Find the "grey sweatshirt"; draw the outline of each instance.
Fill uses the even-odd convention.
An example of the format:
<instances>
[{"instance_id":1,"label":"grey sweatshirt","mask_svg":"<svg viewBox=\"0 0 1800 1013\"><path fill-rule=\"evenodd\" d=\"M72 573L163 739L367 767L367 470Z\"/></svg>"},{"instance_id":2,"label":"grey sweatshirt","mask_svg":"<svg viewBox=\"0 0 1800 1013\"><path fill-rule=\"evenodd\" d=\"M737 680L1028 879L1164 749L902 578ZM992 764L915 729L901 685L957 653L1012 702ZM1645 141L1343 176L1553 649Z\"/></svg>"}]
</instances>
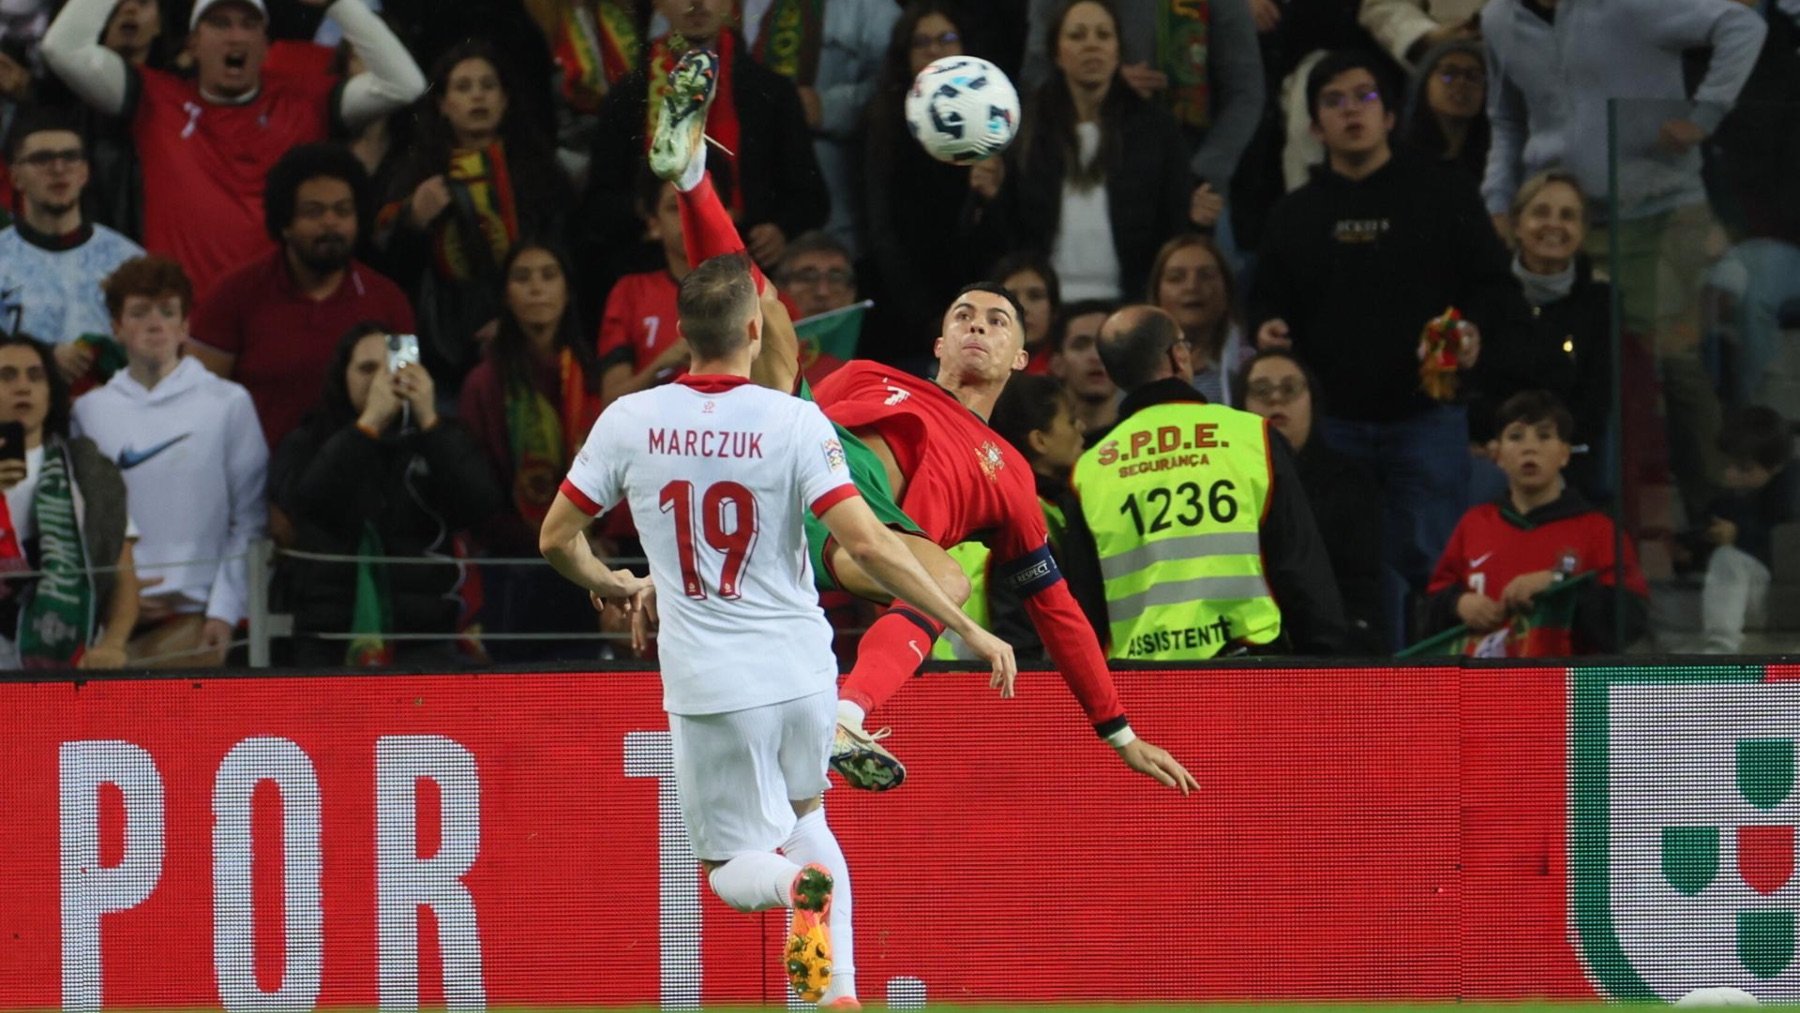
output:
<instances>
[{"instance_id":1,"label":"grey sweatshirt","mask_svg":"<svg viewBox=\"0 0 1800 1013\"><path fill-rule=\"evenodd\" d=\"M1658 146L1658 130L1667 120L1687 118L1710 133L1732 107L1759 53L1767 28L1755 10L1729 0L1559 0L1550 24L1519 0L1491 0L1482 12L1481 25L1489 62L1488 106L1493 138L1481 192L1490 213L1505 213L1520 183L1534 173L1559 165L1575 174L1604 217L1608 182L1608 99L1621 99L1617 124L1620 217L1640 218L1705 201L1698 148L1677 155ZM1708 71L1690 103L1683 88L1682 51L1701 47L1713 49Z\"/></svg>"}]
</instances>

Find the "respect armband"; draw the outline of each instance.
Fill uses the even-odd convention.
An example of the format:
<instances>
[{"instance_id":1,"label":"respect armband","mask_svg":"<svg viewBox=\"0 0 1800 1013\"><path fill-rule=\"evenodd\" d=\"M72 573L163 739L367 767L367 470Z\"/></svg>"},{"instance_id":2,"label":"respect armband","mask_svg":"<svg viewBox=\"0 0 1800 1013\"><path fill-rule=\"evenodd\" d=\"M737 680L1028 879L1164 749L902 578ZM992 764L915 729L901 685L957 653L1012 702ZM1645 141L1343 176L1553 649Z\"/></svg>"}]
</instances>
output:
<instances>
[{"instance_id":1,"label":"respect armband","mask_svg":"<svg viewBox=\"0 0 1800 1013\"><path fill-rule=\"evenodd\" d=\"M1030 597L1047 589L1062 579L1062 575L1048 545L1044 544L1034 551L995 566L994 571L1000 583L1024 597Z\"/></svg>"}]
</instances>

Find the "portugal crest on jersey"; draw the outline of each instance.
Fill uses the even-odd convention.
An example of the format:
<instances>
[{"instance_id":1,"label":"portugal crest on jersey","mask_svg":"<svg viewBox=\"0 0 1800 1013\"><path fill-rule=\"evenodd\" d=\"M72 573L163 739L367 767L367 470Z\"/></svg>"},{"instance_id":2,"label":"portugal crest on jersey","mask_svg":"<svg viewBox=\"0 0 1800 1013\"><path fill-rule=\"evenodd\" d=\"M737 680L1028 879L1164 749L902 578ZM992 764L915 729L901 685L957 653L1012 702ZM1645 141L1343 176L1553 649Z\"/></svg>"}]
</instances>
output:
<instances>
[{"instance_id":1,"label":"portugal crest on jersey","mask_svg":"<svg viewBox=\"0 0 1800 1013\"><path fill-rule=\"evenodd\" d=\"M1611 999L1674 1001L1695 988L1733 985L1768 1002L1800 999L1800 965L1795 962L1795 911L1800 908L1800 882L1795 882L1795 826L1800 823L1800 795L1795 792L1795 739L1800 736L1800 680L1774 678L1763 666L1576 669L1571 674L1570 871L1573 938L1593 980Z\"/></svg>"},{"instance_id":2,"label":"portugal crest on jersey","mask_svg":"<svg viewBox=\"0 0 1800 1013\"><path fill-rule=\"evenodd\" d=\"M984 441L976 450L978 462L983 472L990 482L997 482L999 474L1005 463L1001 450L991 441Z\"/></svg>"}]
</instances>

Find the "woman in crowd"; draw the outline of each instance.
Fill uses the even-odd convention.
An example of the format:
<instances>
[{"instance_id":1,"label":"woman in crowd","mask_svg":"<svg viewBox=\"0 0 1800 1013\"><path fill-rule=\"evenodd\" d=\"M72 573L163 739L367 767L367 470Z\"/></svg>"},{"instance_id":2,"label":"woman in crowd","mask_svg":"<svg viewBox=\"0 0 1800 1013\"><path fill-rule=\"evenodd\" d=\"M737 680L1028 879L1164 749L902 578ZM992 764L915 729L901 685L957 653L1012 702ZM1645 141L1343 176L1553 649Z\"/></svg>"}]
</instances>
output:
<instances>
[{"instance_id":1,"label":"woman in crowd","mask_svg":"<svg viewBox=\"0 0 1800 1013\"><path fill-rule=\"evenodd\" d=\"M1056 272L1045 257L1031 251L1019 251L1004 256L993 267L988 279L1002 286L1018 299L1024 310L1025 349L1030 357L1024 371L1033 375L1047 373L1054 349L1051 339L1060 316L1062 302L1060 282Z\"/></svg>"},{"instance_id":2,"label":"woman in crowd","mask_svg":"<svg viewBox=\"0 0 1800 1013\"><path fill-rule=\"evenodd\" d=\"M532 130L527 119L513 113L505 65L486 42L472 39L449 50L433 68L430 90L419 108L418 135L408 162L397 174L390 201L381 214L376 237L396 278L411 279L425 362L445 385L454 390L478 360L481 347L495 335L503 262L522 235L558 239L574 195L552 156L549 141Z\"/></svg>"},{"instance_id":3,"label":"woman in crowd","mask_svg":"<svg viewBox=\"0 0 1800 1013\"><path fill-rule=\"evenodd\" d=\"M1171 236L1189 226L1199 211L1197 193L1188 165L1186 142L1169 111L1140 97L1121 79L1117 23L1110 5L1102 0L1071 0L1052 21L1046 47L1055 61L1050 76L1027 101L1019 135L1004 157L981 162L971 171L971 187L985 203L975 218L981 232L998 232L1008 249L1032 248L1045 253L1060 277L1064 299L1113 299L1143 290L1157 249Z\"/></svg>"},{"instance_id":4,"label":"woman in crowd","mask_svg":"<svg viewBox=\"0 0 1800 1013\"><path fill-rule=\"evenodd\" d=\"M475 435L495 479L510 494L509 508L497 515L482 537L488 552L501 557L536 556L538 530L571 463L601 410L600 371L591 337L579 325L571 299L569 263L552 246L530 239L517 243L503 265L505 286L496 335L483 361L470 374L460 395L460 414ZM593 611L585 594L545 566L489 568L497 586L488 590L489 605L498 612L493 627L514 632L575 632L594 629ZM495 650L515 660L553 656L595 656L592 646L548 643Z\"/></svg>"},{"instance_id":5,"label":"woman in crowd","mask_svg":"<svg viewBox=\"0 0 1800 1013\"><path fill-rule=\"evenodd\" d=\"M1211 403L1231 402L1230 379L1252 353L1237 322L1235 278L1218 246L1209 237L1192 233L1175 236L1162 246L1152 266L1147 300L1169 313L1180 326L1189 344L1194 365L1193 384Z\"/></svg>"},{"instance_id":6,"label":"woman in crowd","mask_svg":"<svg viewBox=\"0 0 1800 1013\"><path fill-rule=\"evenodd\" d=\"M270 468L270 498L292 524L295 549L317 553L441 559L442 565L321 562L303 559L285 560L277 589L282 605L295 616L294 664L312 666L380 666L396 662L439 663L456 660L459 632L466 624L463 589L471 574L456 557L454 536L486 521L501 507L501 494L473 441L457 421L438 415L435 380L419 362L390 369L389 336L378 324L359 324L343 335L333 357L319 407L281 443ZM443 634L442 640L392 641L382 633ZM306 636L349 631L358 637L349 643Z\"/></svg>"},{"instance_id":7,"label":"woman in crowd","mask_svg":"<svg viewBox=\"0 0 1800 1013\"><path fill-rule=\"evenodd\" d=\"M1382 522L1381 489L1371 474L1359 463L1326 447L1313 425L1320 408L1314 401L1316 386L1309 370L1287 351L1265 351L1256 355L1238 375L1236 406L1264 417L1294 448L1300 478L1329 555L1351 629L1351 645L1364 654L1385 654L1381 601L1382 562L1380 553Z\"/></svg>"},{"instance_id":8,"label":"woman in crowd","mask_svg":"<svg viewBox=\"0 0 1800 1013\"><path fill-rule=\"evenodd\" d=\"M90 439L69 437L71 399L48 347L23 334L0 336L0 424L17 423L17 432L0 432L0 440L20 442L0 447L0 651L0 669L77 667L87 669L117 669L126 663L126 645L138 613L138 588L133 566L125 488L119 469L99 452ZM42 576L14 580L4 574L42 570ZM92 573L93 569L117 566L117 571Z\"/></svg>"},{"instance_id":9,"label":"woman in crowd","mask_svg":"<svg viewBox=\"0 0 1800 1013\"><path fill-rule=\"evenodd\" d=\"M1490 141L1490 126L1486 111L1487 84L1484 52L1478 40L1456 39L1430 50L1423 58L1409 90L1403 138L1417 150L1436 161L1461 169L1478 185L1484 173Z\"/></svg>"},{"instance_id":10,"label":"woman in crowd","mask_svg":"<svg viewBox=\"0 0 1800 1013\"><path fill-rule=\"evenodd\" d=\"M956 234L968 198L970 170L931 159L912 136L904 115L904 101L917 73L932 61L969 52L954 0L912 0L896 22L868 112L863 163L866 234L870 261L869 294L876 304L859 353L891 364L923 368L941 322L941 313L954 294L986 261Z\"/></svg>"}]
</instances>

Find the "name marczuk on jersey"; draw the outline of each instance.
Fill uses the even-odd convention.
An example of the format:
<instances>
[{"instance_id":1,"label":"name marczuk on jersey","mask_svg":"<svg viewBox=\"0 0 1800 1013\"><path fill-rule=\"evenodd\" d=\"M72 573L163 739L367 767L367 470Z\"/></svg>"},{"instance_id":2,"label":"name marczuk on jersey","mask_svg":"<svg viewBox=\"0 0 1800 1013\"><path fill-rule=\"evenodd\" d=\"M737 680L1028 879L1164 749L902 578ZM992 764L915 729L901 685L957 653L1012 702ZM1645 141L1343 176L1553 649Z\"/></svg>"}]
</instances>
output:
<instances>
[{"instance_id":1,"label":"name marczuk on jersey","mask_svg":"<svg viewBox=\"0 0 1800 1013\"><path fill-rule=\"evenodd\" d=\"M763 433L731 430L703 430L668 428L648 430L648 452L652 454L709 458L746 458L761 459L763 455L761 444Z\"/></svg>"}]
</instances>

